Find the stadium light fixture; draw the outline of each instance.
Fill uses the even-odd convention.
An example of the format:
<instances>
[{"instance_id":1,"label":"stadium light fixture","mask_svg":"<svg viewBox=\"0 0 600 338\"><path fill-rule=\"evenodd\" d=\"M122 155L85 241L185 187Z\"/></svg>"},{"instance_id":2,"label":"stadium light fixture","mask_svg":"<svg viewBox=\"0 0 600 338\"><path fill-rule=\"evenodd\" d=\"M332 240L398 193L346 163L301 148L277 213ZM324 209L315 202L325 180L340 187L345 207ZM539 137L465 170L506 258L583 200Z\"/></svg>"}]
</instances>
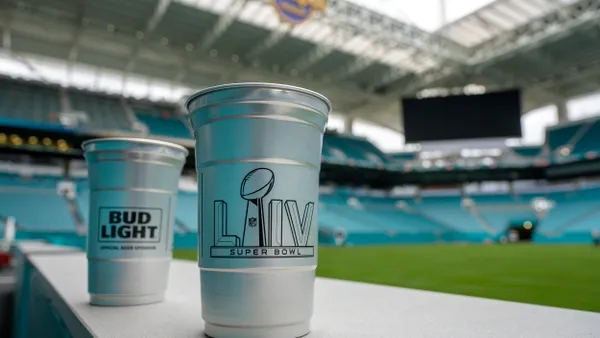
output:
<instances>
[{"instance_id":1,"label":"stadium light fixture","mask_svg":"<svg viewBox=\"0 0 600 338\"><path fill-rule=\"evenodd\" d=\"M35 136L30 136L28 139L28 143L31 145L37 145L39 142L38 138Z\"/></svg>"},{"instance_id":2,"label":"stadium light fixture","mask_svg":"<svg viewBox=\"0 0 600 338\"><path fill-rule=\"evenodd\" d=\"M7 138L6 134L2 133L0 133L0 144L2 144L6 143L7 139Z\"/></svg>"},{"instance_id":3,"label":"stadium light fixture","mask_svg":"<svg viewBox=\"0 0 600 338\"><path fill-rule=\"evenodd\" d=\"M11 135L9 139L12 144L16 146L21 146L23 144L23 140L17 135L13 134L14 135Z\"/></svg>"}]
</instances>

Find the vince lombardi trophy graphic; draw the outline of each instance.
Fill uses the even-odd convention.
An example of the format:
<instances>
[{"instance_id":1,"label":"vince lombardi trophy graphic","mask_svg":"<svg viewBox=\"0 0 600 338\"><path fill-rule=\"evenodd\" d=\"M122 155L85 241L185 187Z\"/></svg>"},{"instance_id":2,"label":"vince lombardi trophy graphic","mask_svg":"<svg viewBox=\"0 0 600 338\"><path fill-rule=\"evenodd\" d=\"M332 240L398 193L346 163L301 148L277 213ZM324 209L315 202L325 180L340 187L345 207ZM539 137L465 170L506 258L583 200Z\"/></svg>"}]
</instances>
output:
<instances>
[{"instance_id":1,"label":"vince lombardi trophy graphic","mask_svg":"<svg viewBox=\"0 0 600 338\"><path fill-rule=\"evenodd\" d=\"M267 247L271 245L271 229L268 228L268 223L264 214L264 207L263 198L272 190L274 183L274 174L271 170L264 168L258 168L248 173L242 181L240 191L241 197L247 201L244 230L242 242L242 246L249 247Z\"/></svg>"}]
</instances>

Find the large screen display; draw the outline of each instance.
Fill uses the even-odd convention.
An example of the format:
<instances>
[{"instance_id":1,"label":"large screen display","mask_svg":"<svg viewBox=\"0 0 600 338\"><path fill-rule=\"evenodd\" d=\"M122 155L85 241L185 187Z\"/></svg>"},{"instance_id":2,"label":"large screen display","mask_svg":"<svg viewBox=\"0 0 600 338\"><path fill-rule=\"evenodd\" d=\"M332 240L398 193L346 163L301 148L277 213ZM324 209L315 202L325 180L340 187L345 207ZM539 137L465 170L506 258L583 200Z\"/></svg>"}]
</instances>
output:
<instances>
[{"instance_id":1,"label":"large screen display","mask_svg":"<svg viewBox=\"0 0 600 338\"><path fill-rule=\"evenodd\" d=\"M403 98L402 102L405 137L407 143L415 143L429 141L458 140L464 139L521 137L521 96L519 90L511 90L499 92L489 93L478 95L459 95L429 98Z\"/></svg>"}]
</instances>

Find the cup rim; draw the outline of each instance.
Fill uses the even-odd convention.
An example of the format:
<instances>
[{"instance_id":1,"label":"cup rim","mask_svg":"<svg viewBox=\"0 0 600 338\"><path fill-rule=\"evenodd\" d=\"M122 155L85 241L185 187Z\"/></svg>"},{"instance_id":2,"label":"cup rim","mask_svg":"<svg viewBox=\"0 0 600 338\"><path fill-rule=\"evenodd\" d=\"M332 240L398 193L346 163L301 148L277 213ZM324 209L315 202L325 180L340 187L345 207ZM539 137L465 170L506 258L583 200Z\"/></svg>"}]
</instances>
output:
<instances>
[{"instance_id":1,"label":"cup rim","mask_svg":"<svg viewBox=\"0 0 600 338\"><path fill-rule=\"evenodd\" d=\"M152 145L163 146L182 151L186 156L190 153L184 146L166 141L150 139L145 138L127 137L106 137L104 138L95 138L87 140L81 143L81 148L86 151L86 147L91 144L106 142L127 142L141 144Z\"/></svg>"},{"instance_id":2,"label":"cup rim","mask_svg":"<svg viewBox=\"0 0 600 338\"><path fill-rule=\"evenodd\" d=\"M201 96L218 91L241 88L250 88L254 87L289 90L310 95L325 102L327 106L327 112L324 114L328 116L332 110L332 105L329 99L323 95L317 92L304 88L296 86L276 83L252 82L241 82L239 83L230 83L213 86L197 91L189 96L184 103L187 112L190 114L192 113L189 108L189 105L196 99Z\"/></svg>"}]
</instances>

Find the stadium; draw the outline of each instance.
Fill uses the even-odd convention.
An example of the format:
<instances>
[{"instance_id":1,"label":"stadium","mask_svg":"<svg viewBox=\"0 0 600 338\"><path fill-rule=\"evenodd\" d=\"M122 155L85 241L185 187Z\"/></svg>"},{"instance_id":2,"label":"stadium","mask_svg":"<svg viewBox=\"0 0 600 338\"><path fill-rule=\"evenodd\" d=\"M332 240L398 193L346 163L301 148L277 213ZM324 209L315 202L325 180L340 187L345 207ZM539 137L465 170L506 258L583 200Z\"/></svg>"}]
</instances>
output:
<instances>
[{"instance_id":1,"label":"stadium","mask_svg":"<svg viewBox=\"0 0 600 338\"><path fill-rule=\"evenodd\" d=\"M15 275L27 266L27 254L11 248L20 243L41 243L66 250L85 250L90 218L90 184L82 144L91 139L109 137L143 138L174 143L189 150L179 181L174 212L174 258L195 261L199 256L199 178L196 170L195 143L200 137L190 123L185 101L196 91L220 84L248 82L280 83L309 89L328 97L333 107L322 141L317 214L319 253L317 276L327 280L343 280L568 309L589 317L563 325L582 329L568 336L600 336L597 326L600 309L600 63L600 0L423 0L418 3L387 0L272 1L262 0L95 0L10 0L0 3L0 235L16 239L3 242L2 251L14 259L3 263L0 332L12 332L11 337L61 337L114 336L95 333L75 334L69 320L86 317L61 300L40 329L29 328L24 313L41 304L19 298L31 291ZM522 331L523 336L543 336L543 328L538 331ZM241 143L232 133L229 148ZM306 144L289 144L290 150ZM516 336L505 331L499 336ZM564 320L570 315L555 314ZM460 336L459 330L447 336Z\"/></svg>"}]
</instances>

